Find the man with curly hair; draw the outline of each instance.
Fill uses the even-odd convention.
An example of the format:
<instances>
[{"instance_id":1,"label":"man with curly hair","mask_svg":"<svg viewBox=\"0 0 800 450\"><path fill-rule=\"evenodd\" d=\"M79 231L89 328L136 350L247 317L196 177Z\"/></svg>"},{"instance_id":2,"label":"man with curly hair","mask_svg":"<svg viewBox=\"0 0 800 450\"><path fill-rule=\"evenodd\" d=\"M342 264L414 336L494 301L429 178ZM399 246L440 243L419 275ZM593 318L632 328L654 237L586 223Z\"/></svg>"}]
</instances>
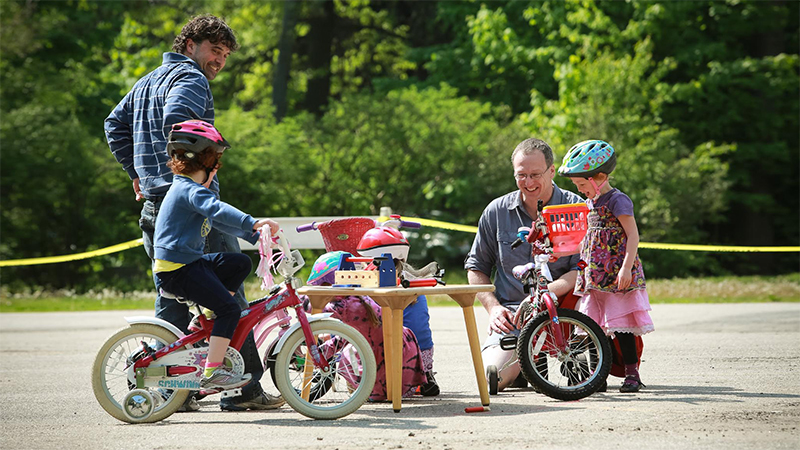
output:
<instances>
[{"instance_id":1,"label":"man with curly hair","mask_svg":"<svg viewBox=\"0 0 800 450\"><path fill-rule=\"evenodd\" d=\"M192 18L174 40L172 51L164 53L162 65L139 80L105 120L105 133L112 153L131 179L136 201L144 200L139 225L143 232L144 249L153 261L153 239L156 220L162 201L173 181L173 174L167 166L169 158L166 151L167 137L174 124L194 119L202 120L213 124L215 115L213 98L209 82L214 79L225 66L228 56L239 48L233 31L223 20L212 15L203 15ZM246 372L253 375L252 382L242 388L242 396L224 398L220 405L223 410L272 409L280 407L284 399L266 394L258 383L264 371L251 333L242 348ZM186 305L157 293L155 304L156 317L166 320L186 333L193 316ZM236 238L213 228L206 238L206 253L241 252ZM209 178L209 187L219 199L219 183L214 171ZM248 305L241 285L235 297L244 309ZM183 409L192 410L200 409L193 396Z\"/></svg>"}]
</instances>

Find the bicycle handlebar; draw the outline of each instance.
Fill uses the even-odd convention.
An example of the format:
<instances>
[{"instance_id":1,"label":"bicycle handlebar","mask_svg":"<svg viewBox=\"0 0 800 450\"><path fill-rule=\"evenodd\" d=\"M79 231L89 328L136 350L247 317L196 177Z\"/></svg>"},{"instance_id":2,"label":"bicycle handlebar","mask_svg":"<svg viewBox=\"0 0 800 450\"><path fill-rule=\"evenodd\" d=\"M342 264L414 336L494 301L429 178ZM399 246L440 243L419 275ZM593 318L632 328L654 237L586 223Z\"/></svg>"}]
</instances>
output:
<instances>
[{"instance_id":1,"label":"bicycle handlebar","mask_svg":"<svg viewBox=\"0 0 800 450\"><path fill-rule=\"evenodd\" d=\"M423 226L420 223L416 222L407 221L401 220L400 223L400 227L403 228L410 228L419 229Z\"/></svg>"},{"instance_id":2,"label":"bicycle handlebar","mask_svg":"<svg viewBox=\"0 0 800 450\"><path fill-rule=\"evenodd\" d=\"M316 227L317 221L307 224L300 225L295 228L298 233L312 230L316 229Z\"/></svg>"},{"instance_id":3,"label":"bicycle handlebar","mask_svg":"<svg viewBox=\"0 0 800 450\"><path fill-rule=\"evenodd\" d=\"M299 233L313 230L317 230L320 224L324 224L328 222L317 222L315 221L310 223L297 226L295 230ZM399 224L398 223L399 228L419 229L422 227L421 223L410 221L398 220ZM376 221L376 227L378 224Z\"/></svg>"}]
</instances>

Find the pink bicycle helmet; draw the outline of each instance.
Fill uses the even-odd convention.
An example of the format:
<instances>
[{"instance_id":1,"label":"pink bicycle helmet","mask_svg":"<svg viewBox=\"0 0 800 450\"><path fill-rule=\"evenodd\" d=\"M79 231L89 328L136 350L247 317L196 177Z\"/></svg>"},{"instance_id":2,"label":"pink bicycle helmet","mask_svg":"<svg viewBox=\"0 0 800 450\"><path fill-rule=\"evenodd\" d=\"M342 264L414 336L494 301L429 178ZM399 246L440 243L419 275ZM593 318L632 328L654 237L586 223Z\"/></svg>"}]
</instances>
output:
<instances>
[{"instance_id":1,"label":"pink bicycle helmet","mask_svg":"<svg viewBox=\"0 0 800 450\"><path fill-rule=\"evenodd\" d=\"M230 144L224 139L219 131L212 124L199 120L191 120L178 123L173 125L168 138L167 151L170 158L174 157L176 150L181 149L185 151L183 157L191 159L209 147L214 149L218 153L223 153L226 149L230 148Z\"/></svg>"}]
</instances>

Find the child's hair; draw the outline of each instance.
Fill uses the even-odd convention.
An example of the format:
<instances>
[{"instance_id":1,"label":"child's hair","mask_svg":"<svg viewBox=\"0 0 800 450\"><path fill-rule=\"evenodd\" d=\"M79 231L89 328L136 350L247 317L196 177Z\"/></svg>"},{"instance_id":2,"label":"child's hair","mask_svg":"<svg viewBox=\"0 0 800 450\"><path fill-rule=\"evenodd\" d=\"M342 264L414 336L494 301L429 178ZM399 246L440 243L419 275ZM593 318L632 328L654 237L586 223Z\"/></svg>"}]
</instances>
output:
<instances>
[{"instance_id":1,"label":"child's hair","mask_svg":"<svg viewBox=\"0 0 800 450\"><path fill-rule=\"evenodd\" d=\"M362 297L359 297L359 301L364 308L368 319L374 328L375 327L379 326L381 322L377 317L377 313L369 303L365 301Z\"/></svg>"},{"instance_id":2,"label":"child's hair","mask_svg":"<svg viewBox=\"0 0 800 450\"><path fill-rule=\"evenodd\" d=\"M183 175L187 175L201 170L206 171L222 167L221 158L223 153L218 153L214 148L209 147L193 157L187 158L185 149L177 149L174 151L175 157L171 158L167 163L167 167L175 174Z\"/></svg>"},{"instance_id":3,"label":"child's hair","mask_svg":"<svg viewBox=\"0 0 800 450\"><path fill-rule=\"evenodd\" d=\"M219 160L226 149L230 148L230 144L226 141L215 127L209 123L199 120L189 120L172 125L171 130L168 136L166 150L170 160L166 165L176 174L190 174L203 169L208 173L217 168L221 167Z\"/></svg>"}]
</instances>

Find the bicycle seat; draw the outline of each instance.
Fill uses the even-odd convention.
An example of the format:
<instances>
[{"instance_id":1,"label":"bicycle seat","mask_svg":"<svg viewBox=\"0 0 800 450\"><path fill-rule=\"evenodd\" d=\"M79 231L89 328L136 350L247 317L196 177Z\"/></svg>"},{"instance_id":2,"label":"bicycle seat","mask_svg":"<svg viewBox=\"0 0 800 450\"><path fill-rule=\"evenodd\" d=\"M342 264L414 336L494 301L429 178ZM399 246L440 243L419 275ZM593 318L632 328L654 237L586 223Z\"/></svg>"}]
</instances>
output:
<instances>
[{"instance_id":1,"label":"bicycle seat","mask_svg":"<svg viewBox=\"0 0 800 450\"><path fill-rule=\"evenodd\" d=\"M181 303L188 304L186 305L190 307L195 305L195 302L192 301L169 292L163 289L159 288L159 292L161 297L166 298L173 299Z\"/></svg>"}]
</instances>

